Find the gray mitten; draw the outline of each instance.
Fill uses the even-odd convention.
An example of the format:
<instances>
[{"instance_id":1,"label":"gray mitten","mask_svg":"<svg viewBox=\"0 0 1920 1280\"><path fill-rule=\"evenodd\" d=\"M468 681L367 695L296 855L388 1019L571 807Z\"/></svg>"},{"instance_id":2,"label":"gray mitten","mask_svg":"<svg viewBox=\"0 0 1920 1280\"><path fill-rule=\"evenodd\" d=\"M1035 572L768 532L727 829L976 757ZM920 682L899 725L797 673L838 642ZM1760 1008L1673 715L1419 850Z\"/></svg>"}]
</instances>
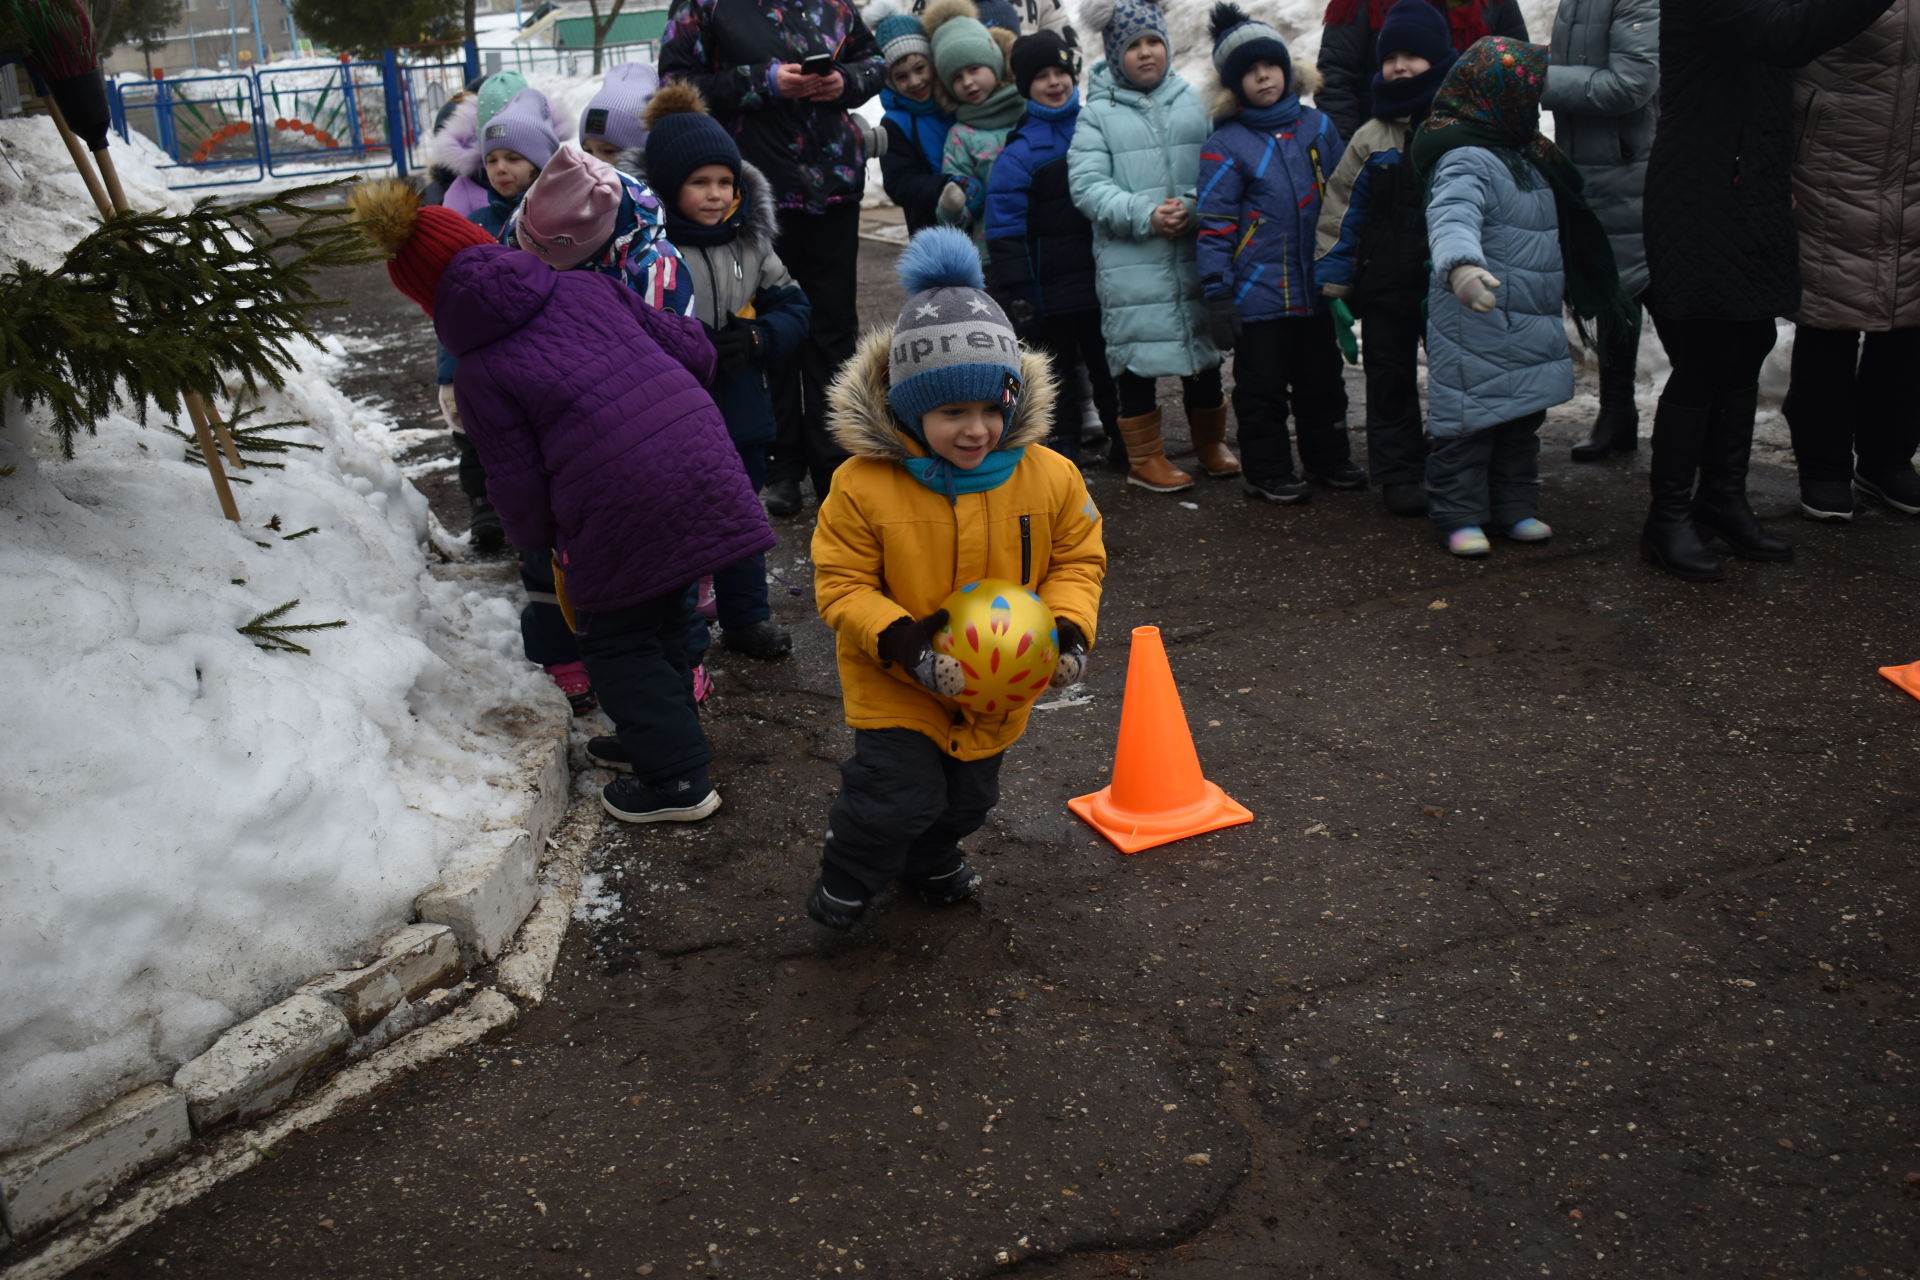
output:
<instances>
[{"instance_id":1,"label":"gray mitten","mask_svg":"<svg viewBox=\"0 0 1920 1280\"><path fill-rule=\"evenodd\" d=\"M917 682L934 693L950 698L958 695L965 687L965 673L957 659L934 651L931 644L932 637L948 624L949 614L943 609L918 620L902 619L888 626L879 636L876 649L883 663L897 664L909 672Z\"/></svg>"},{"instance_id":2,"label":"gray mitten","mask_svg":"<svg viewBox=\"0 0 1920 1280\"><path fill-rule=\"evenodd\" d=\"M1059 655L1054 674L1049 683L1050 688L1063 688L1080 682L1084 677L1088 662L1089 649L1085 637L1076 624L1065 618L1056 617L1055 623L1059 646Z\"/></svg>"}]
</instances>

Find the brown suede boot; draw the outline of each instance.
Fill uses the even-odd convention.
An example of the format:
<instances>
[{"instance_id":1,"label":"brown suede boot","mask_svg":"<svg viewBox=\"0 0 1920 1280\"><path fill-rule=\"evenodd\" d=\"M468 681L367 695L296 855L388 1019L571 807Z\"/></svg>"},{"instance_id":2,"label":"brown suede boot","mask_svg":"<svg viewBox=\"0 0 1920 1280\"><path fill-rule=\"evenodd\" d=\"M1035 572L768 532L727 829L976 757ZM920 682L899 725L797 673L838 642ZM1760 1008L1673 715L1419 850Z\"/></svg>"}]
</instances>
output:
<instances>
[{"instance_id":1,"label":"brown suede boot","mask_svg":"<svg viewBox=\"0 0 1920 1280\"><path fill-rule=\"evenodd\" d=\"M1157 407L1148 414L1135 417L1119 417L1118 425L1131 462L1127 482L1157 492L1168 493L1189 489L1193 483L1192 477L1172 465L1165 457L1161 430L1163 417Z\"/></svg>"},{"instance_id":2,"label":"brown suede boot","mask_svg":"<svg viewBox=\"0 0 1920 1280\"><path fill-rule=\"evenodd\" d=\"M1188 411L1191 438L1199 462L1210 477L1222 479L1241 474L1240 462L1225 444L1228 407L1224 400L1220 405L1208 409Z\"/></svg>"}]
</instances>

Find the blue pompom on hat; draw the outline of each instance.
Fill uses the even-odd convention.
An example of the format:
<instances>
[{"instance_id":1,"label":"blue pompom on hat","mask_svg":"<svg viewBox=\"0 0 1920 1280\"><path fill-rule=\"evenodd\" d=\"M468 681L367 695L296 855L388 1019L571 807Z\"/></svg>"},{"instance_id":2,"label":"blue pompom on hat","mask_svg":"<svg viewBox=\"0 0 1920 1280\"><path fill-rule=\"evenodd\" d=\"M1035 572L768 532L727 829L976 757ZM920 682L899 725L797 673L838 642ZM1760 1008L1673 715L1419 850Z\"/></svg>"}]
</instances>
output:
<instances>
[{"instance_id":1,"label":"blue pompom on hat","mask_svg":"<svg viewBox=\"0 0 1920 1280\"><path fill-rule=\"evenodd\" d=\"M920 418L943 405L982 401L1002 403L1009 416L1022 390L1020 344L1002 308L987 294L978 251L968 235L954 227L934 227L914 235L898 261L898 275L910 297L899 316L889 349L889 402L905 429L924 444Z\"/></svg>"},{"instance_id":2,"label":"blue pompom on hat","mask_svg":"<svg viewBox=\"0 0 1920 1280\"><path fill-rule=\"evenodd\" d=\"M1244 104L1242 80L1255 62L1274 61L1282 67L1287 80L1287 93L1293 93L1293 67L1289 50L1281 34L1271 25L1254 19L1236 4L1223 0L1214 6L1209 18L1210 34L1213 41L1212 61L1223 85Z\"/></svg>"}]
</instances>

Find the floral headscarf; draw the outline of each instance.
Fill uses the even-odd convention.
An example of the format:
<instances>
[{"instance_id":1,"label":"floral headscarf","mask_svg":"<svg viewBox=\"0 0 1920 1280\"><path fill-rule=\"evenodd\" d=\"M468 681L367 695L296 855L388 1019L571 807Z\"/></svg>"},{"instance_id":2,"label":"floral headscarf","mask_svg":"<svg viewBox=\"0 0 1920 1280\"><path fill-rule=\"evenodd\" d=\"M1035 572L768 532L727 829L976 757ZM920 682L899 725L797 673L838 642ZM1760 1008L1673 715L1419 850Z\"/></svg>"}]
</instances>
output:
<instances>
[{"instance_id":1,"label":"floral headscarf","mask_svg":"<svg viewBox=\"0 0 1920 1280\"><path fill-rule=\"evenodd\" d=\"M1584 196L1581 176L1560 150L1539 131L1539 113L1549 62L1546 46L1491 35L1478 41L1462 55L1437 92L1430 115L1417 132L1411 148L1415 170L1429 186L1442 155L1457 148L1478 147L1499 156L1522 189L1535 189L1542 180L1552 188L1557 210L1567 301L1578 321L1599 319L1602 354L1610 337L1632 319L1628 301L1621 292L1610 243Z\"/></svg>"}]
</instances>

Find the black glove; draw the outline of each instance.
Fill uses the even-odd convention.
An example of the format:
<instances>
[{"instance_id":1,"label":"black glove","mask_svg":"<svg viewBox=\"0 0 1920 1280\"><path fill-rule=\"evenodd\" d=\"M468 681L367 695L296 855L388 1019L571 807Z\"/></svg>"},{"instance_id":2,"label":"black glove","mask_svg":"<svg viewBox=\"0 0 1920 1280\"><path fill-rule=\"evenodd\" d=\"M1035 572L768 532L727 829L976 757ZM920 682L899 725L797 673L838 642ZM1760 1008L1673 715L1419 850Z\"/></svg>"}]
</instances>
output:
<instances>
[{"instance_id":1,"label":"black glove","mask_svg":"<svg viewBox=\"0 0 1920 1280\"><path fill-rule=\"evenodd\" d=\"M1207 297L1207 304L1212 342L1221 351L1231 350L1236 344L1241 331L1241 318L1231 296Z\"/></svg>"},{"instance_id":2,"label":"black glove","mask_svg":"<svg viewBox=\"0 0 1920 1280\"><path fill-rule=\"evenodd\" d=\"M766 346L764 324L736 318L730 319L725 327L708 331L716 356L716 376L725 379L738 378L764 362Z\"/></svg>"},{"instance_id":3,"label":"black glove","mask_svg":"<svg viewBox=\"0 0 1920 1280\"><path fill-rule=\"evenodd\" d=\"M1006 300L1003 309L1017 334L1029 332L1037 319L1037 310L1032 301L1023 297L1013 297Z\"/></svg>"},{"instance_id":4,"label":"black glove","mask_svg":"<svg viewBox=\"0 0 1920 1280\"><path fill-rule=\"evenodd\" d=\"M950 615L943 609L918 620L900 619L883 630L875 645L883 664L897 664L906 670L922 686L937 694L948 697L956 696L965 686L964 672L958 661L950 656L936 653L931 646L932 637L947 625Z\"/></svg>"},{"instance_id":5,"label":"black glove","mask_svg":"<svg viewBox=\"0 0 1920 1280\"><path fill-rule=\"evenodd\" d=\"M1053 688L1061 688L1078 683L1083 679L1088 661L1089 648L1085 637L1076 624L1063 617L1055 617L1055 625L1059 648L1059 657L1049 686Z\"/></svg>"}]
</instances>

